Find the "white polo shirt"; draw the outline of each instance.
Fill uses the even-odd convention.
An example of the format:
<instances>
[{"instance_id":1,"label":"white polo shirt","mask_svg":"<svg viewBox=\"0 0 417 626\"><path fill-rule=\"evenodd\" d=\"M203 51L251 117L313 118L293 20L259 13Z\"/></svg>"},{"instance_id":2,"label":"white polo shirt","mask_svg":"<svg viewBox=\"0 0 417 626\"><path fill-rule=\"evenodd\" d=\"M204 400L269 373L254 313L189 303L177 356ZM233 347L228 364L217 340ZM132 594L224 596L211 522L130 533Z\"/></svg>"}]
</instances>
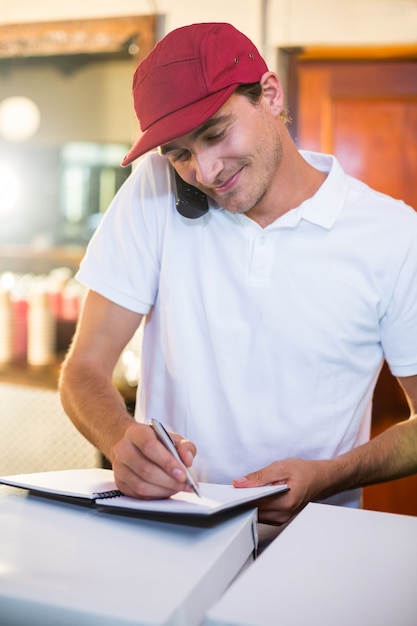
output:
<instances>
[{"instance_id":1,"label":"white polo shirt","mask_svg":"<svg viewBox=\"0 0 417 626\"><path fill-rule=\"evenodd\" d=\"M417 375L417 214L410 208L345 175L335 157L303 152L303 158L329 174L317 194L264 229L248 217L212 207L204 217L192 221L176 213L167 160L155 153L146 156L120 190L89 245L77 277L95 291L128 309L148 315L143 345L142 374L137 405L137 420L155 417L196 443L198 452L195 463L199 479L224 483L284 457L319 459L336 456L369 439L372 394L384 356L396 376ZM345 504L358 504L359 492L348 492L333 500Z\"/></svg>"}]
</instances>

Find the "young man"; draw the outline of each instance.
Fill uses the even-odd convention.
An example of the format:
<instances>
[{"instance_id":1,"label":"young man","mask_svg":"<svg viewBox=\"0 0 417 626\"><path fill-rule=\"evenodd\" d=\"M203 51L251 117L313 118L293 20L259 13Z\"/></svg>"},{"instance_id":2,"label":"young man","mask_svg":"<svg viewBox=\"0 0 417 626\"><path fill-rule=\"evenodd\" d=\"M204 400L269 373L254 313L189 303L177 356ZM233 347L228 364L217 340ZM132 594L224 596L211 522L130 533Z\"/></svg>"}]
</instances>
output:
<instances>
[{"instance_id":1,"label":"young man","mask_svg":"<svg viewBox=\"0 0 417 626\"><path fill-rule=\"evenodd\" d=\"M298 151L285 126L284 98L278 76L269 70L253 44L230 25L214 23L186 26L169 33L136 69L132 96L143 133L125 159L124 165L147 153L116 197L90 244L77 277L90 288L72 346L64 364L60 385L63 404L73 422L112 462L118 487L127 495L143 498L166 497L187 486L181 465L159 443L147 422L151 417L162 421L172 431L180 456L201 481L233 483L237 488L287 482L291 491L260 503L260 521L281 525L314 499L358 507L361 486L417 473L417 214L410 208L345 175L335 157ZM372 394L384 357L399 380L410 404L411 418L369 442ZM146 319L136 421L130 416L112 383L112 372L120 353L145 315ZM196 220L183 217L176 209L172 170L209 196L209 210Z\"/></svg>"}]
</instances>

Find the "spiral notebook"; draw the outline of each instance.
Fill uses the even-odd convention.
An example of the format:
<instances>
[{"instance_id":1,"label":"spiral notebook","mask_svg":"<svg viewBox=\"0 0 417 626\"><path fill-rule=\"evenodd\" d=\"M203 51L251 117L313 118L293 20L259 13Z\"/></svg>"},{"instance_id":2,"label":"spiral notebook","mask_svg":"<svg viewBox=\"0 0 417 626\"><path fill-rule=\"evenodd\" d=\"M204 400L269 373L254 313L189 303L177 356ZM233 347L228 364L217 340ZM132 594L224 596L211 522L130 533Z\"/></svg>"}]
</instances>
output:
<instances>
[{"instance_id":1,"label":"spiral notebook","mask_svg":"<svg viewBox=\"0 0 417 626\"><path fill-rule=\"evenodd\" d=\"M99 468L75 469L4 476L0 476L0 483L11 486L25 489L38 493L68 499L90 501L92 505L115 510L129 512L175 515L208 516L220 513L253 502L256 507L256 500L276 494L288 491L287 485L277 485L252 488L235 488L231 485L227 485L208 483L200 483L201 497L189 492L179 492L167 499L151 500L142 500L125 496L116 487L112 470Z\"/></svg>"}]
</instances>

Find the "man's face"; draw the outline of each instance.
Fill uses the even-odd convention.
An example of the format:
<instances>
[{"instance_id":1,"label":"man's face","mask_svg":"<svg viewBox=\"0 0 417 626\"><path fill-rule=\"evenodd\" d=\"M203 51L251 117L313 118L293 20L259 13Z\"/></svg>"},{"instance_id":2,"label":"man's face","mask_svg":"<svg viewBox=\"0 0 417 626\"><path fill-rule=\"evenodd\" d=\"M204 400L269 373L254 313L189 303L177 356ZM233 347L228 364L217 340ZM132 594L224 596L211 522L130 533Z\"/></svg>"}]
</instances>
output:
<instances>
[{"instance_id":1,"label":"man's face","mask_svg":"<svg viewBox=\"0 0 417 626\"><path fill-rule=\"evenodd\" d=\"M263 97L258 104L251 103L245 96L233 94L219 110L205 123L195 130L161 147L160 152L165 155L181 177L190 184L199 188L221 206L232 213L245 213L261 204L267 194L273 177L281 161L282 148L278 123L267 102Z\"/></svg>"}]
</instances>

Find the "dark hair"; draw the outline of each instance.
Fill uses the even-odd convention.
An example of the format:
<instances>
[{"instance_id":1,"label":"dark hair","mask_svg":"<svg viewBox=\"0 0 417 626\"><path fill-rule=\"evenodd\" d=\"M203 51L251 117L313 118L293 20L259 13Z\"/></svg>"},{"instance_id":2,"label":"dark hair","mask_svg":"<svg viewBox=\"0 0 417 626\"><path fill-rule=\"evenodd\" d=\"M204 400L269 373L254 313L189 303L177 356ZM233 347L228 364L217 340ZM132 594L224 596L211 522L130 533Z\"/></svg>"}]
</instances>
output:
<instances>
[{"instance_id":1,"label":"dark hair","mask_svg":"<svg viewBox=\"0 0 417 626\"><path fill-rule=\"evenodd\" d=\"M242 84L237 87L235 91L236 94L245 96L253 104L257 104L260 100L262 96L262 86L260 82L255 82L257 83ZM291 120L288 110L285 106L281 113L281 118L284 123L289 123Z\"/></svg>"},{"instance_id":2,"label":"dark hair","mask_svg":"<svg viewBox=\"0 0 417 626\"><path fill-rule=\"evenodd\" d=\"M243 95L249 99L253 104L257 104L261 98L262 94L262 87L260 82L255 82L257 83L243 84L239 85L234 92L239 95Z\"/></svg>"}]
</instances>

